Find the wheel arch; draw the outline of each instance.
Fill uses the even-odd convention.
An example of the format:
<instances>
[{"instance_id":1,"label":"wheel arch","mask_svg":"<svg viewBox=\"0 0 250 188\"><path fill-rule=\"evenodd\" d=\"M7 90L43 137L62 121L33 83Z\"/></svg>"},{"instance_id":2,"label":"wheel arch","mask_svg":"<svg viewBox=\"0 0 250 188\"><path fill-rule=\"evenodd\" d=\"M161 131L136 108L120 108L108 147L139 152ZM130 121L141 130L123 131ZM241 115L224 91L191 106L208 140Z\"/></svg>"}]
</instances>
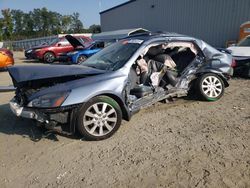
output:
<instances>
[{"instance_id":1,"label":"wheel arch","mask_svg":"<svg viewBox=\"0 0 250 188\"><path fill-rule=\"evenodd\" d=\"M99 96L106 96L111 98L117 102L121 109L122 113L122 119L129 121L131 117L131 116L128 109L121 98L116 95L109 93L103 93L105 94L96 95Z\"/></svg>"},{"instance_id":2,"label":"wheel arch","mask_svg":"<svg viewBox=\"0 0 250 188\"><path fill-rule=\"evenodd\" d=\"M120 97L114 94L108 93L105 93L101 94L94 96L89 99L90 101L93 98L100 96L106 96L111 98L117 102L121 109L122 113L122 119L129 121L131 118L131 114L126 106ZM76 132L76 123L78 116L79 110L81 107L81 106L85 104L83 102L82 105L80 103L76 108L72 109L71 114L69 118L70 128L70 130L72 134Z\"/></svg>"},{"instance_id":3,"label":"wheel arch","mask_svg":"<svg viewBox=\"0 0 250 188\"><path fill-rule=\"evenodd\" d=\"M229 86L229 84L226 78L221 72L214 70L205 70L207 71L202 71L195 74L197 78L195 79L196 81L198 77L202 76L202 75L210 73L218 75L223 81L225 86L225 88Z\"/></svg>"},{"instance_id":4,"label":"wheel arch","mask_svg":"<svg viewBox=\"0 0 250 188\"><path fill-rule=\"evenodd\" d=\"M46 50L48 51L45 51L43 55L49 52L54 54L56 56L55 52L51 50Z\"/></svg>"},{"instance_id":5,"label":"wheel arch","mask_svg":"<svg viewBox=\"0 0 250 188\"><path fill-rule=\"evenodd\" d=\"M86 54L84 53L77 53L74 57L74 62L77 63L79 57L81 56L85 56L86 58L90 57Z\"/></svg>"}]
</instances>

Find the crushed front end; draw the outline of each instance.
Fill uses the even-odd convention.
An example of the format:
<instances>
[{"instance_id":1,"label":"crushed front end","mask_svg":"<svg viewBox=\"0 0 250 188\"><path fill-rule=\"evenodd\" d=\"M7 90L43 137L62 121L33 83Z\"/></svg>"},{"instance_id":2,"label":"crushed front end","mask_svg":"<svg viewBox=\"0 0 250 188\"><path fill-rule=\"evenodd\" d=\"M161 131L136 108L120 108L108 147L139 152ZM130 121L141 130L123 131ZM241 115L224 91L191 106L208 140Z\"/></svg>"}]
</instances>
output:
<instances>
[{"instance_id":1,"label":"crushed front end","mask_svg":"<svg viewBox=\"0 0 250 188\"><path fill-rule=\"evenodd\" d=\"M79 105L74 105L63 107L60 106L63 101L67 98L61 92L61 97L54 101L50 99L48 100L52 101L51 106L45 106L50 103L43 98L34 100L29 102L28 99L35 91L30 89L25 91L17 88L15 97L10 101L10 108L13 113L18 117L26 118L36 120L41 127L41 125L50 130L54 130L64 134L71 135L75 133L75 122L74 115L77 111ZM53 105L59 105L54 107ZM39 106L36 105L41 105Z\"/></svg>"}]
</instances>

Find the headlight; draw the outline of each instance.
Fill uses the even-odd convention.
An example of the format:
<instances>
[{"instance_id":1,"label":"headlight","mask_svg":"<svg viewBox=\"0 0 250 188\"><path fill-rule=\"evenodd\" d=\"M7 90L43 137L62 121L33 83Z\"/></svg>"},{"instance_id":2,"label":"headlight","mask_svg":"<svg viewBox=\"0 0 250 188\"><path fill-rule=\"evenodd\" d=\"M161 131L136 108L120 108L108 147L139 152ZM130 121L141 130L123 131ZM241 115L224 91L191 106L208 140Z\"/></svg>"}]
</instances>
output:
<instances>
[{"instance_id":1,"label":"headlight","mask_svg":"<svg viewBox=\"0 0 250 188\"><path fill-rule=\"evenodd\" d=\"M41 49L37 49L34 51L38 52L42 50Z\"/></svg>"},{"instance_id":2,"label":"headlight","mask_svg":"<svg viewBox=\"0 0 250 188\"><path fill-rule=\"evenodd\" d=\"M65 101L69 94L69 92L65 92L61 93L53 93L45 95L42 96L35 99L30 102L29 101L28 107L33 107L44 108L57 107L61 106L61 104Z\"/></svg>"},{"instance_id":3,"label":"headlight","mask_svg":"<svg viewBox=\"0 0 250 188\"><path fill-rule=\"evenodd\" d=\"M31 53L32 51L32 49L31 49L27 51L27 53Z\"/></svg>"}]
</instances>

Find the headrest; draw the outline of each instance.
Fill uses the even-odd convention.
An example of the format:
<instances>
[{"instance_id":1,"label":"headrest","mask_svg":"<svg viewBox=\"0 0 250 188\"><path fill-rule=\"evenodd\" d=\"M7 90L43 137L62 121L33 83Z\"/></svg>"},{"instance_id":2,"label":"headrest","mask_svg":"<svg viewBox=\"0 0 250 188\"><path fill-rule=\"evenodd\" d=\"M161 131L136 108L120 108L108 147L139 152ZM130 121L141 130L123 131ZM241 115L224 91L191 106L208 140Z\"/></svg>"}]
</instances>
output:
<instances>
[{"instance_id":1,"label":"headrest","mask_svg":"<svg viewBox=\"0 0 250 188\"><path fill-rule=\"evenodd\" d=\"M147 54L150 56L155 56L164 52L164 48L163 50L161 46L154 46L156 47L152 47L148 50Z\"/></svg>"}]
</instances>

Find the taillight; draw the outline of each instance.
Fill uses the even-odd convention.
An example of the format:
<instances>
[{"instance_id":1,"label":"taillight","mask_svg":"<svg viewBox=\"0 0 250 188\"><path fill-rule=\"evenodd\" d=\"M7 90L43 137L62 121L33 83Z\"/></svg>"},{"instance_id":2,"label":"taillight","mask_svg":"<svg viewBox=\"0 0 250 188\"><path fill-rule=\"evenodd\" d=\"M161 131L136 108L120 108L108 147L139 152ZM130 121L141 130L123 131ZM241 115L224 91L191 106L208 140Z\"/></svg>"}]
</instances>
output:
<instances>
[{"instance_id":1,"label":"taillight","mask_svg":"<svg viewBox=\"0 0 250 188\"><path fill-rule=\"evenodd\" d=\"M234 59L232 59L231 67L234 68L237 66L236 60Z\"/></svg>"}]
</instances>

